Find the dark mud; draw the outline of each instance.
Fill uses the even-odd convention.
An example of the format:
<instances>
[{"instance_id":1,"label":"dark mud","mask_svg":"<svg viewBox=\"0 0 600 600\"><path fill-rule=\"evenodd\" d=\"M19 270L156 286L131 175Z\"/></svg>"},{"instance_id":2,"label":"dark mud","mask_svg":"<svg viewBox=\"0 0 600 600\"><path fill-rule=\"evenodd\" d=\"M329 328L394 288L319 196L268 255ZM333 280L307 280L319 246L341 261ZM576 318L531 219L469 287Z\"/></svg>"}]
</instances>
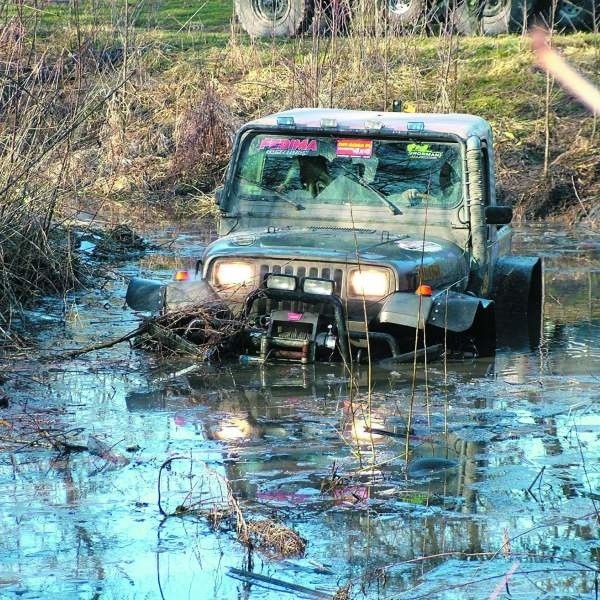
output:
<instances>
[{"instance_id":1,"label":"dark mud","mask_svg":"<svg viewBox=\"0 0 600 600\"><path fill-rule=\"evenodd\" d=\"M542 343L532 349L528 335L505 334L495 359L420 365L414 378L411 366L374 371L370 394L366 368L350 374L337 365L257 367L233 363L206 367L185 360L167 361L121 345L69 361L39 360L70 348L120 336L137 325L130 313L122 309L125 279L140 272L167 275L172 269L193 265L201 238L166 231L151 241L157 246L140 261L117 264L102 288L68 298L59 306L51 299L34 316L39 349L6 359L1 367L6 406L0 408L0 597L12 598L329 598L348 583L350 598L595 598L600 558L598 515L600 507L600 282L600 240L591 234L529 229L518 233L519 252L546 255L546 301ZM308 542L304 556L283 558L255 550L250 559L231 522L207 517L227 510L230 489L247 519L270 518L294 530ZM159 510L159 495L163 512L170 514L183 505L198 507L196 512L165 518ZM158 477L160 466L175 456L171 468Z\"/></svg>"}]
</instances>

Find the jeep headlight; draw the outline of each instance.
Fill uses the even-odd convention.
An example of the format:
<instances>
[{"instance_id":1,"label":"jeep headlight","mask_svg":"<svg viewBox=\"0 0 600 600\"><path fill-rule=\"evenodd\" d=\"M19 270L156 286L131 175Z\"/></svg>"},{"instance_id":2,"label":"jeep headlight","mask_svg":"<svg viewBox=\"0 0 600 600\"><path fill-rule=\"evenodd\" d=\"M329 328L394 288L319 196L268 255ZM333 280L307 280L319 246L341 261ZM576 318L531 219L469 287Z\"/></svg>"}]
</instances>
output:
<instances>
[{"instance_id":1,"label":"jeep headlight","mask_svg":"<svg viewBox=\"0 0 600 600\"><path fill-rule=\"evenodd\" d=\"M349 272L348 281L348 295L354 297L364 297L368 299L379 299L389 294L391 279L389 270L383 268L373 267L361 267L353 269Z\"/></svg>"},{"instance_id":2,"label":"jeep headlight","mask_svg":"<svg viewBox=\"0 0 600 600\"><path fill-rule=\"evenodd\" d=\"M240 286L252 284L255 277L255 270L253 265L249 263L240 261L220 261L216 263L213 272L213 282L216 287L221 287Z\"/></svg>"}]
</instances>

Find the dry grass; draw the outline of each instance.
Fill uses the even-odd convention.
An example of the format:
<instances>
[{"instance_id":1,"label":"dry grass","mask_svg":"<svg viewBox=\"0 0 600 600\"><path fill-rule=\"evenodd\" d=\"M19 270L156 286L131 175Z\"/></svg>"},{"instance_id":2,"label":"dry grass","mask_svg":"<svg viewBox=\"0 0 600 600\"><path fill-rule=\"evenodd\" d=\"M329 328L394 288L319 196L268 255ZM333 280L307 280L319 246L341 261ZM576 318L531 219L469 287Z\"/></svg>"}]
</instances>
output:
<instances>
[{"instance_id":1,"label":"dry grass","mask_svg":"<svg viewBox=\"0 0 600 600\"><path fill-rule=\"evenodd\" d=\"M247 528L246 539L241 539L242 543L249 544L254 548L274 558L284 558L298 556L303 556L306 549L307 541L293 530L286 526L270 519L264 519L255 521L247 521Z\"/></svg>"},{"instance_id":2,"label":"dry grass","mask_svg":"<svg viewBox=\"0 0 600 600\"><path fill-rule=\"evenodd\" d=\"M202 192L212 191L220 181L231 151L234 134L238 124L231 111L220 94L216 82L209 81L199 95L198 102L183 112L175 133L176 147L172 162L171 175L175 181L180 179L198 181Z\"/></svg>"},{"instance_id":3,"label":"dry grass","mask_svg":"<svg viewBox=\"0 0 600 600\"><path fill-rule=\"evenodd\" d=\"M5 117L0 124L0 275L2 282L0 329L7 330L20 304L47 292L62 293L77 284L79 268L68 231L61 226L80 208L98 207L120 219L135 212L151 219L167 211L182 218L202 218L216 214L211 191L221 182L230 151L233 132L243 121L278 110L302 105L388 110L393 99L400 98L408 110L475 112L489 119L497 132L499 181L523 218L538 218L566 211L573 218L596 222L595 208L600 191L596 123L576 104L554 87L550 100L553 152L549 178L541 176L539 151L544 127L545 77L536 71L526 40L515 36L494 39L460 38L446 30L425 36L425 27L397 34L381 15L372 20L373 12L365 0L346 36L322 36L320 26L304 38L282 42L249 42L234 31L225 48L209 47L174 54L149 33L137 34L118 11L110 28L69 22L44 38L38 37L35 12L14 11L0 22L0 72L3 82L0 106ZM596 79L600 60L597 35L555 36L557 47L583 72Z\"/></svg>"},{"instance_id":4,"label":"dry grass","mask_svg":"<svg viewBox=\"0 0 600 600\"><path fill-rule=\"evenodd\" d=\"M272 558L278 559L304 555L307 542L297 532L281 523L271 519L247 520L238 501L234 495L229 481L223 476L192 457L175 456L166 460L159 469L158 478L158 508L163 517L191 515L206 518L212 527L219 528L223 523L227 528L233 521L239 542L248 547L250 551L256 550ZM186 482L190 486L182 499L180 486L175 483L177 479ZM192 484L190 475L194 475Z\"/></svg>"}]
</instances>

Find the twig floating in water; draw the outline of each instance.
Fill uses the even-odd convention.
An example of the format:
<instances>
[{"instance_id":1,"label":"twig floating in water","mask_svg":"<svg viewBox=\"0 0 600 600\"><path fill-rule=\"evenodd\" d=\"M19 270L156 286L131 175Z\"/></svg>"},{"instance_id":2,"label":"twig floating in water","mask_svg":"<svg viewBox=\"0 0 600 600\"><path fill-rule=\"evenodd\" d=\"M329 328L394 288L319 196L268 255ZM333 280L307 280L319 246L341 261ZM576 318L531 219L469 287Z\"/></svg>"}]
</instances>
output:
<instances>
[{"instance_id":1,"label":"twig floating in water","mask_svg":"<svg viewBox=\"0 0 600 600\"><path fill-rule=\"evenodd\" d=\"M270 586L293 593L296 592L304 595L310 598L331 600L331 594L323 592L281 580L240 569L230 567L228 575L236 579L263 586L264 587Z\"/></svg>"},{"instance_id":2,"label":"twig floating in water","mask_svg":"<svg viewBox=\"0 0 600 600\"><path fill-rule=\"evenodd\" d=\"M527 489L527 490L531 495L531 491L536 482L541 478L545 470L546 466L544 465L538 473L530 485Z\"/></svg>"}]
</instances>

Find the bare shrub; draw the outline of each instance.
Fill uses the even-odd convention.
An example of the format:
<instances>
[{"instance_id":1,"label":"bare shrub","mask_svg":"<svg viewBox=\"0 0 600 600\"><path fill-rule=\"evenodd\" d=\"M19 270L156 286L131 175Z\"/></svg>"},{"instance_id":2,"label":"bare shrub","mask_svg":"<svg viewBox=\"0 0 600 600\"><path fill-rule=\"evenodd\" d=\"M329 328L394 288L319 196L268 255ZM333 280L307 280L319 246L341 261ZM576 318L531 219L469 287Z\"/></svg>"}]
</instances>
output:
<instances>
[{"instance_id":1,"label":"bare shrub","mask_svg":"<svg viewBox=\"0 0 600 600\"><path fill-rule=\"evenodd\" d=\"M172 163L172 175L194 182L201 191L211 191L220 181L228 161L237 122L214 82L208 82L197 105L184 112L176 131L176 149Z\"/></svg>"},{"instance_id":2,"label":"bare shrub","mask_svg":"<svg viewBox=\"0 0 600 600\"><path fill-rule=\"evenodd\" d=\"M15 16L0 33L0 46L5 60L0 60L0 75L5 83L0 99L0 104L4 118L0 122L0 323L7 325L1 330L9 332L15 314L42 294L51 293L61 294L76 286L81 271L70 229L62 224L65 216L62 210L63 199L77 196L85 182L72 171L74 152L82 147L82 136L87 136L87 124L97 117L103 104L121 88L120 72L111 71L99 78L99 62L80 43L75 51L59 47L37 52L34 21ZM89 160L81 171L89 171Z\"/></svg>"}]
</instances>

